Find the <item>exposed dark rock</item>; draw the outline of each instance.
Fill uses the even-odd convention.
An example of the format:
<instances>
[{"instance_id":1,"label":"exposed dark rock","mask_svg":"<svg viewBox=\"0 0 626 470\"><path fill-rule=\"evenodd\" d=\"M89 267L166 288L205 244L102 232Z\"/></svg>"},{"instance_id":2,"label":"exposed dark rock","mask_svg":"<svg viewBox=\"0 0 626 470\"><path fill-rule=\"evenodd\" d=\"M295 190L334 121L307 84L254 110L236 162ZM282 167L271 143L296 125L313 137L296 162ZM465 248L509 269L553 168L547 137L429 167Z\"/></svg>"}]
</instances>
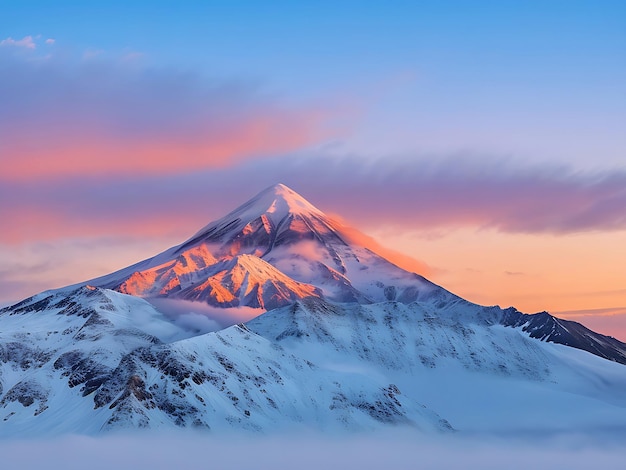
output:
<instances>
[{"instance_id":1,"label":"exposed dark rock","mask_svg":"<svg viewBox=\"0 0 626 470\"><path fill-rule=\"evenodd\" d=\"M45 351L37 347L33 347L24 343L14 341L3 344L0 344L0 361L5 362L3 363L13 362L23 370L27 370L32 367L37 368L41 367L50 360L54 353L54 351Z\"/></svg>"},{"instance_id":2,"label":"exposed dark rock","mask_svg":"<svg viewBox=\"0 0 626 470\"><path fill-rule=\"evenodd\" d=\"M521 327L530 337L545 341L561 344L586 351L596 355L626 365L626 344L612 337L596 333L577 322L557 318L546 312L534 314L524 314L513 308L504 309L501 322L504 326L515 327Z\"/></svg>"},{"instance_id":3,"label":"exposed dark rock","mask_svg":"<svg viewBox=\"0 0 626 470\"><path fill-rule=\"evenodd\" d=\"M73 350L63 354L54 362L54 368L58 370L63 370L63 375L68 377L68 386L71 388L80 385L84 385L82 389L83 396L86 396L98 389L109 378L112 371L111 368L104 365L96 361L91 356L84 356L83 353L77 350Z\"/></svg>"},{"instance_id":4,"label":"exposed dark rock","mask_svg":"<svg viewBox=\"0 0 626 470\"><path fill-rule=\"evenodd\" d=\"M48 392L41 385L34 381L30 380L25 380L18 383L9 390L0 401L0 407L6 407L7 404L11 402L18 402L25 407L29 407L37 401L39 402L39 406L35 413L37 415L43 412L47 407L46 403L48 396Z\"/></svg>"}]
</instances>

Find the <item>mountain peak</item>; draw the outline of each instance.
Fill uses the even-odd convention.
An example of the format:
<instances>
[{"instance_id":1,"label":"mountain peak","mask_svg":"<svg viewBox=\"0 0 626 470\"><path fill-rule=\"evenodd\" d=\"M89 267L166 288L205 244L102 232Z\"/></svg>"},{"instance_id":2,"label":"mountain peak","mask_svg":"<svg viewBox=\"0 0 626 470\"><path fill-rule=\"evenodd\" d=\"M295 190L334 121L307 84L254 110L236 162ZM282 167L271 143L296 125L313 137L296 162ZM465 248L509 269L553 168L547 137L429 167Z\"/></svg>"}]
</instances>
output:
<instances>
[{"instance_id":1,"label":"mountain peak","mask_svg":"<svg viewBox=\"0 0 626 470\"><path fill-rule=\"evenodd\" d=\"M323 221L325 231L330 230L327 225L330 223L324 213L314 206L303 197L285 185L280 183L265 189L249 200L222 218L207 225L180 247L186 248L201 241L213 243L228 243L234 241L238 244L245 239L249 240L244 244L248 246L256 245L271 248L278 234L291 227L295 219L311 221ZM312 230L312 223L308 223L301 229Z\"/></svg>"},{"instance_id":2,"label":"mountain peak","mask_svg":"<svg viewBox=\"0 0 626 470\"><path fill-rule=\"evenodd\" d=\"M273 214L273 219L279 219L289 214L309 214L324 215L321 211L299 194L284 184L279 183L263 190L231 214L237 213L239 209L244 208L252 215L260 216L263 213Z\"/></svg>"},{"instance_id":3,"label":"mountain peak","mask_svg":"<svg viewBox=\"0 0 626 470\"><path fill-rule=\"evenodd\" d=\"M296 193L290 188L282 183L278 183L265 189L264 191L272 190L276 192L276 193L286 191Z\"/></svg>"},{"instance_id":4,"label":"mountain peak","mask_svg":"<svg viewBox=\"0 0 626 470\"><path fill-rule=\"evenodd\" d=\"M387 300L410 302L428 297L435 291L443 291L416 274L405 271L369 249L364 237L328 217L299 194L283 184L276 184L264 190L220 219L210 223L185 242L158 255L100 279L95 280L92 284L147 297L163 296L219 303L215 296L245 305L275 305L269 300L258 301L246 294L241 297L232 276L256 280L252 285L267 286L262 291L267 293L273 290L268 285L275 286L280 298L294 300L283 292L298 292L298 298L317 296L342 302L369 302ZM443 298L452 295L445 291Z\"/></svg>"}]
</instances>

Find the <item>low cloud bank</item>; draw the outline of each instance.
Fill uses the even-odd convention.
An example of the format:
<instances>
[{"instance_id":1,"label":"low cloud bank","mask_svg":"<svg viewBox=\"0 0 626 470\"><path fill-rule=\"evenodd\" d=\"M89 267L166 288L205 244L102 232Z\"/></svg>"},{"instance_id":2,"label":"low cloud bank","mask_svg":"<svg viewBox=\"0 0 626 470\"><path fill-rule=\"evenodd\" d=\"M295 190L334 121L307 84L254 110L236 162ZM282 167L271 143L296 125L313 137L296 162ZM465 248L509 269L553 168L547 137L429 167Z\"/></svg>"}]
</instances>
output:
<instances>
[{"instance_id":1,"label":"low cloud bank","mask_svg":"<svg viewBox=\"0 0 626 470\"><path fill-rule=\"evenodd\" d=\"M264 310L247 307L219 308L211 306L205 303L174 299L168 299L151 298L145 299L161 312L167 316L174 324L188 331L198 334L202 334L223 329L229 326L250 320L265 312Z\"/></svg>"},{"instance_id":2,"label":"low cloud bank","mask_svg":"<svg viewBox=\"0 0 626 470\"><path fill-rule=\"evenodd\" d=\"M427 436L410 431L402 432L390 432L370 435L346 436L322 436L318 434L302 434L294 436L247 437L235 434L223 436L201 435L184 432L173 434L136 434L99 437L70 436L45 440L11 440L0 443L0 451L3 456L3 467L27 469L50 468L103 470L113 468L180 468L281 469L317 470L321 468L392 469L432 469L471 468L490 469L567 468L571 470L594 468L622 468L626 452L617 435L612 439L577 435L556 437L478 438L474 436Z\"/></svg>"}]
</instances>

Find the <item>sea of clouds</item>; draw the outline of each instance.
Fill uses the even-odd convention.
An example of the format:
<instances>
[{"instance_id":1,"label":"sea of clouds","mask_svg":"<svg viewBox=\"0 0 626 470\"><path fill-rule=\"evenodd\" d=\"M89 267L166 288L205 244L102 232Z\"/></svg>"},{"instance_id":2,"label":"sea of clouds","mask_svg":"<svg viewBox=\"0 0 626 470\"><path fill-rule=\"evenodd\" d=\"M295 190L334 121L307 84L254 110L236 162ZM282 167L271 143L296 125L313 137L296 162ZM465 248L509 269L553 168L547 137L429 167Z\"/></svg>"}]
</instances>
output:
<instances>
[{"instance_id":1,"label":"sea of clouds","mask_svg":"<svg viewBox=\"0 0 626 470\"><path fill-rule=\"evenodd\" d=\"M176 433L152 433L118 434L99 437L67 436L44 440L7 440L0 442L1 468L82 470L127 469L173 469L296 469L300 470L339 469L493 469L556 469L621 468L626 458L624 435L592 436L579 435L490 437L461 435L445 436L427 436L411 431L393 431L381 433L344 436L301 433L289 435L255 436L199 434L182 431Z\"/></svg>"}]
</instances>

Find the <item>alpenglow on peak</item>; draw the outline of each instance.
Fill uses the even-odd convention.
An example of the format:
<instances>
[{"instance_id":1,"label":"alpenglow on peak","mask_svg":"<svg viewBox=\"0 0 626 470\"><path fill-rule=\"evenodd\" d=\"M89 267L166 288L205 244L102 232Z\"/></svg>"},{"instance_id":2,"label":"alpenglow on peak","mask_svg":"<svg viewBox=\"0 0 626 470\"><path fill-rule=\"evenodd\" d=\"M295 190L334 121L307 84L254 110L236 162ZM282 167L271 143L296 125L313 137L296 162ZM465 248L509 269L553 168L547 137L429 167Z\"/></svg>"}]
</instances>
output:
<instances>
[{"instance_id":1,"label":"alpenglow on peak","mask_svg":"<svg viewBox=\"0 0 626 470\"><path fill-rule=\"evenodd\" d=\"M280 182L263 190L254 197L230 213L224 218L231 218L235 215L243 220L248 219L253 219L263 214L268 214L273 220L277 222L289 214L310 214L318 216L324 216L324 214L316 207L295 191Z\"/></svg>"},{"instance_id":2,"label":"alpenglow on peak","mask_svg":"<svg viewBox=\"0 0 626 470\"><path fill-rule=\"evenodd\" d=\"M332 219L284 184L277 184L267 188L223 217L209 224L183 243L153 257L101 278L89 281L94 285L144 297L162 297L201 301L217 307L233 307L244 306L269 309L288 304L294 300L309 297L342 302L371 303L386 300L409 302L429 296L436 290L444 296L453 296L415 273L405 271L376 253L375 247L369 248L365 235Z\"/></svg>"}]
</instances>

